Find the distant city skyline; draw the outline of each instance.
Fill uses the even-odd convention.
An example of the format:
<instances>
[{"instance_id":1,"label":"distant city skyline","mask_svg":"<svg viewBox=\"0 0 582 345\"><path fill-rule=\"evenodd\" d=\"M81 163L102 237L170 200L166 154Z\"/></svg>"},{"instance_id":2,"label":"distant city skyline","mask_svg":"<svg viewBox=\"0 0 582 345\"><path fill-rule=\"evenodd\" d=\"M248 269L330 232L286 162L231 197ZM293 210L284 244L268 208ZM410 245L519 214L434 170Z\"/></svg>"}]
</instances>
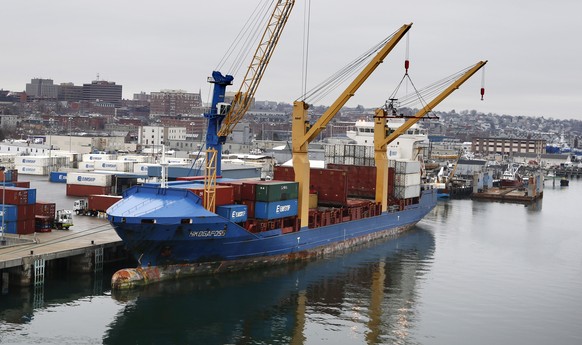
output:
<instances>
[{"instance_id":1,"label":"distant city skyline","mask_svg":"<svg viewBox=\"0 0 582 345\"><path fill-rule=\"evenodd\" d=\"M482 60L489 60L485 72L485 100L480 102L481 74L476 75L436 108L442 111L473 109L483 113L550 117L562 119L582 119L582 66L577 62L582 53L580 46L575 43L582 24L578 18L582 4L573 0L564 0L552 5L540 0L492 1L451 0L440 2L417 0L397 4L378 0L367 0L356 5L344 0L311 1L310 37L307 86L312 88L405 23L414 23L410 33L410 75L416 87L421 88ZM209 102L211 88L206 81L258 2L241 1L201 2L170 0L162 4L149 0L130 2L101 1L98 8L73 0L51 2L32 0L28 2L10 2L3 4L3 13L9 13L0 24L2 30L13 34L5 35L0 66L0 89L23 92L32 78L54 79L55 84L70 82L80 86L97 78L123 85L123 98L131 99L135 93L175 89L202 93L202 102ZM303 18L307 1L298 1L256 95L256 99L291 103L301 95ZM406 44L403 40L347 105L353 107L360 104L368 108L382 106L403 76ZM317 105L330 105L341 92L341 87ZM235 83L228 91L237 91L244 73L245 66L235 76ZM250 57L243 64L248 66Z\"/></svg>"}]
</instances>

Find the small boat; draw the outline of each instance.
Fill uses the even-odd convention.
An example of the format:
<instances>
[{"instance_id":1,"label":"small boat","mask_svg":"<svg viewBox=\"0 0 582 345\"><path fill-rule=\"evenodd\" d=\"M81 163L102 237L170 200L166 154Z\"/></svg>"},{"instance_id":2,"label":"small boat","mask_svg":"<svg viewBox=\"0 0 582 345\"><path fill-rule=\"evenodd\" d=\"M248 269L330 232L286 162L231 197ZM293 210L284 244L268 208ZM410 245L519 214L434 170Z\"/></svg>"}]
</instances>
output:
<instances>
[{"instance_id":1,"label":"small boat","mask_svg":"<svg viewBox=\"0 0 582 345\"><path fill-rule=\"evenodd\" d=\"M518 172L521 165L516 164L512 163L509 163L507 168L504 172L500 179L500 187L520 187L523 185L523 181L521 177Z\"/></svg>"}]
</instances>

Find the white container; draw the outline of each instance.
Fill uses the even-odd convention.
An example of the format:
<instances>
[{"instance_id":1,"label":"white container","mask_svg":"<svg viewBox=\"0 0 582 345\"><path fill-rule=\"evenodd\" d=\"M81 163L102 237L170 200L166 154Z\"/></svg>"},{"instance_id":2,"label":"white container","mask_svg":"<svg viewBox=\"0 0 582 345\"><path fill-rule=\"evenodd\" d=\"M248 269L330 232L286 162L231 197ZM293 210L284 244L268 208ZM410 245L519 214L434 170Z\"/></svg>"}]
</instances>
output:
<instances>
[{"instance_id":1,"label":"white container","mask_svg":"<svg viewBox=\"0 0 582 345\"><path fill-rule=\"evenodd\" d=\"M112 185L113 178L113 174L101 174L85 172L79 172L77 173L71 172L67 174L67 184L87 185L94 186L108 187Z\"/></svg>"},{"instance_id":2,"label":"white container","mask_svg":"<svg viewBox=\"0 0 582 345\"><path fill-rule=\"evenodd\" d=\"M148 172L148 168L154 166L160 167L161 166L160 164L144 163L135 163L133 166L133 172L136 173L140 173L147 174Z\"/></svg>"},{"instance_id":3,"label":"white container","mask_svg":"<svg viewBox=\"0 0 582 345\"><path fill-rule=\"evenodd\" d=\"M48 175L49 173L49 167L47 166L43 166L23 165L15 165L16 170L17 169L19 174L28 175L37 175L41 176Z\"/></svg>"},{"instance_id":4,"label":"white container","mask_svg":"<svg viewBox=\"0 0 582 345\"><path fill-rule=\"evenodd\" d=\"M419 185L421 182L421 174L419 173L413 173L409 174L395 174L395 183L394 181L395 186L408 186Z\"/></svg>"},{"instance_id":5,"label":"white container","mask_svg":"<svg viewBox=\"0 0 582 345\"><path fill-rule=\"evenodd\" d=\"M91 162L83 161L78 163L78 169L80 170L91 171L95 169L95 162Z\"/></svg>"},{"instance_id":6,"label":"white container","mask_svg":"<svg viewBox=\"0 0 582 345\"><path fill-rule=\"evenodd\" d=\"M128 155L126 156L118 156L118 158L117 160L134 162L139 163L147 163L151 161L151 156L130 155Z\"/></svg>"},{"instance_id":7,"label":"white container","mask_svg":"<svg viewBox=\"0 0 582 345\"><path fill-rule=\"evenodd\" d=\"M95 161L110 160L114 160L116 159L116 155L110 154L83 154L82 160L85 161Z\"/></svg>"},{"instance_id":8,"label":"white container","mask_svg":"<svg viewBox=\"0 0 582 345\"><path fill-rule=\"evenodd\" d=\"M165 161L166 163L171 164L191 164L192 162L192 160L188 158L166 158Z\"/></svg>"},{"instance_id":9,"label":"white container","mask_svg":"<svg viewBox=\"0 0 582 345\"><path fill-rule=\"evenodd\" d=\"M398 159L395 163L395 173L398 174L407 174L420 172L420 162L416 160L408 160Z\"/></svg>"},{"instance_id":10,"label":"white container","mask_svg":"<svg viewBox=\"0 0 582 345\"><path fill-rule=\"evenodd\" d=\"M118 172L133 172L133 167L135 163L134 162L117 160L106 161L95 161L94 164L95 170L120 171Z\"/></svg>"},{"instance_id":11,"label":"white container","mask_svg":"<svg viewBox=\"0 0 582 345\"><path fill-rule=\"evenodd\" d=\"M403 199L418 197L420 196L420 185L413 185L411 186L395 186L394 191L394 195L396 198Z\"/></svg>"},{"instance_id":12,"label":"white container","mask_svg":"<svg viewBox=\"0 0 582 345\"><path fill-rule=\"evenodd\" d=\"M69 161L67 157L57 156L16 156L14 161L16 165L20 165L22 166L26 165L31 166L53 166L57 165L62 166L67 165Z\"/></svg>"}]
</instances>

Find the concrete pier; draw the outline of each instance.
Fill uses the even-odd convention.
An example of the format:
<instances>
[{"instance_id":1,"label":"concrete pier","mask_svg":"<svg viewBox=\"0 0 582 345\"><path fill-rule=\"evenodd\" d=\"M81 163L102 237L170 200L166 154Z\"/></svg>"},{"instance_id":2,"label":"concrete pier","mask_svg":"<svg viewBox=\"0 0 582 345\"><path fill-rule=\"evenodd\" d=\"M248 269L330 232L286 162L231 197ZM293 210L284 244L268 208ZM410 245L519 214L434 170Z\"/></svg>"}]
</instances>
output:
<instances>
[{"instance_id":1,"label":"concrete pier","mask_svg":"<svg viewBox=\"0 0 582 345\"><path fill-rule=\"evenodd\" d=\"M5 245L0 246L0 276L2 280L1 284L3 288L8 285L27 286L33 285L35 274L35 260L43 259L47 267L51 267L54 262L60 260L67 260L66 269L74 273L89 273L95 271L95 252L99 250L105 263L125 259L126 255L122 241L111 227L98 227L93 229L84 231L56 230L46 233L36 233L32 235L18 235L4 234Z\"/></svg>"}]
</instances>

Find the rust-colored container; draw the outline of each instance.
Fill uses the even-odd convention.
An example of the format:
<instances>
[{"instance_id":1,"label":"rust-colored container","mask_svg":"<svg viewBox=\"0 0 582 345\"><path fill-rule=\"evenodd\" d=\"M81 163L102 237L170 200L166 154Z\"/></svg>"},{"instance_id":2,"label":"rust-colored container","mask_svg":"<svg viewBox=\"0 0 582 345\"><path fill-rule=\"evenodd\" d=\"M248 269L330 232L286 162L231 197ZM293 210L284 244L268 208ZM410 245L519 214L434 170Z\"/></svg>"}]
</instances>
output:
<instances>
[{"instance_id":1,"label":"rust-colored container","mask_svg":"<svg viewBox=\"0 0 582 345\"><path fill-rule=\"evenodd\" d=\"M318 196L318 200L319 204L327 206L342 206L346 205L347 199L347 174L345 171L333 169L310 169L310 185L309 187L310 193L316 193ZM276 166L274 170L274 176L276 180L294 181L295 177L293 168Z\"/></svg>"},{"instance_id":2,"label":"rust-colored container","mask_svg":"<svg viewBox=\"0 0 582 345\"><path fill-rule=\"evenodd\" d=\"M255 201L253 200L242 200L242 204L246 205L247 207L247 212L248 218L254 218L255 216Z\"/></svg>"},{"instance_id":3,"label":"rust-colored container","mask_svg":"<svg viewBox=\"0 0 582 345\"><path fill-rule=\"evenodd\" d=\"M24 189L17 187L5 187L0 193L0 202L5 204L18 205L24 205L28 204L28 189Z\"/></svg>"},{"instance_id":4,"label":"rust-colored container","mask_svg":"<svg viewBox=\"0 0 582 345\"><path fill-rule=\"evenodd\" d=\"M348 176L348 195L356 197L373 198L375 197L376 183L376 167L372 166L349 165L341 164L329 164L326 166L330 169L341 170L346 172Z\"/></svg>"},{"instance_id":5,"label":"rust-colored container","mask_svg":"<svg viewBox=\"0 0 582 345\"><path fill-rule=\"evenodd\" d=\"M215 205L217 206L233 204L234 202L234 196L233 187L229 186L218 185L216 186ZM202 186L199 188L187 188L191 191L197 195L204 200L204 187Z\"/></svg>"},{"instance_id":6,"label":"rust-colored container","mask_svg":"<svg viewBox=\"0 0 582 345\"><path fill-rule=\"evenodd\" d=\"M35 205L33 204L28 204L26 205L18 205L17 208L17 213L18 219L17 217L17 221L24 220L34 219L35 215Z\"/></svg>"},{"instance_id":7,"label":"rust-colored container","mask_svg":"<svg viewBox=\"0 0 582 345\"><path fill-rule=\"evenodd\" d=\"M55 217L56 209L56 204L47 202L37 201L38 202L34 205L35 207L35 216Z\"/></svg>"},{"instance_id":8,"label":"rust-colored container","mask_svg":"<svg viewBox=\"0 0 582 345\"><path fill-rule=\"evenodd\" d=\"M15 187L26 188L30 188L30 181L15 181L11 183L13 183Z\"/></svg>"},{"instance_id":9,"label":"rust-colored container","mask_svg":"<svg viewBox=\"0 0 582 345\"><path fill-rule=\"evenodd\" d=\"M35 232L35 218L33 217L32 219L20 220L16 222L17 232L17 234L31 234Z\"/></svg>"},{"instance_id":10,"label":"rust-colored container","mask_svg":"<svg viewBox=\"0 0 582 345\"><path fill-rule=\"evenodd\" d=\"M242 195L242 188L243 182L236 182L230 181L232 182L220 182L216 183L219 185L226 186L232 186L233 188L233 197L235 202L239 202L243 200Z\"/></svg>"},{"instance_id":11,"label":"rust-colored container","mask_svg":"<svg viewBox=\"0 0 582 345\"><path fill-rule=\"evenodd\" d=\"M122 196L102 195L88 195L88 209L92 210L104 212L111 206L117 202L122 199Z\"/></svg>"},{"instance_id":12,"label":"rust-colored container","mask_svg":"<svg viewBox=\"0 0 582 345\"><path fill-rule=\"evenodd\" d=\"M97 195L110 194L111 192L111 186L93 186L87 185L67 184L67 188L66 195L69 196L81 196L86 197L93 194Z\"/></svg>"}]
</instances>

